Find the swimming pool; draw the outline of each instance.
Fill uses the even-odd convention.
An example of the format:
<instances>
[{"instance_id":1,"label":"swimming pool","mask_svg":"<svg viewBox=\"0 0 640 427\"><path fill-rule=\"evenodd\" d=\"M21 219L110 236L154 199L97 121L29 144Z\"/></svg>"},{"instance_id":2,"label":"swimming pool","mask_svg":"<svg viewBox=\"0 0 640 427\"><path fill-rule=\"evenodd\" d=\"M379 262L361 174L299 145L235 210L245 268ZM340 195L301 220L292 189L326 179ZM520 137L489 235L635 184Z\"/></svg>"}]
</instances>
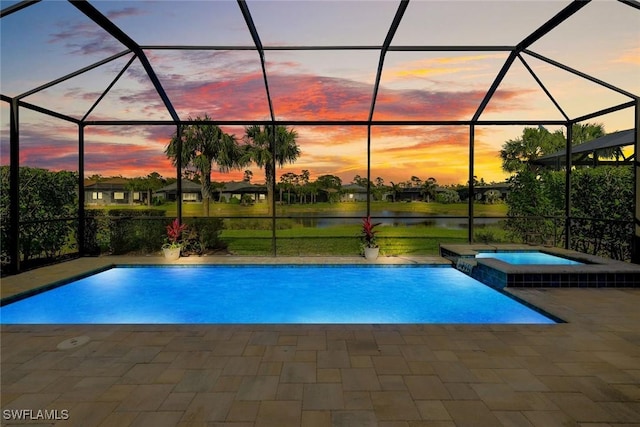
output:
<instances>
[{"instance_id":1,"label":"swimming pool","mask_svg":"<svg viewBox=\"0 0 640 427\"><path fill-rule=\"evenodd\" d=\"M512 252L480 252L474 256L477 258L492 258L516 265L580 265L584 263L542 252L534 251L514 251Z\"/></svg>"},{"instance_id":2,"label":"swimming pool","mask_svg":"<svg viewBox=\"0 0 640 427\"><path fill-rule=\"evenodd\" d=\"M4 324L198 324L203 323L238 324L392 324L421 323L494 323L543 324L556 323L552 319L504 294L489 287L450 267L420 266L244 266L116 267L0 307L0 322Z\"/></svg>"}]
</instances>

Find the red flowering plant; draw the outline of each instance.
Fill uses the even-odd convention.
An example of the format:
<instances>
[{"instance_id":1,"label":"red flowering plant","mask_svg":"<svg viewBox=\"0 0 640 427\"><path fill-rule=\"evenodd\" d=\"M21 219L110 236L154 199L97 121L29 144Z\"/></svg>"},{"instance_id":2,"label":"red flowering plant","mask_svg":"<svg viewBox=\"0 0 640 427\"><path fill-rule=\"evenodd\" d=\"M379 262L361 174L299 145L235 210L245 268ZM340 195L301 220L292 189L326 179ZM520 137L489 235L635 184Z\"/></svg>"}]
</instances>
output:
<instances>
[{"instance_id":1,"label":"red flowering plant","mask_svg":"<svg viewBox=\"0 0 640 427\"><path fill-rule=\"evenodd\" d=\"M376 235L378 231L374 229L381 223L372 223L370 215L363 218L361 236L361 244L362 248L368 247L369 248L375 248L379 247L377 242Z\"/></svg>"},{"instance_id":2,"label":"red flowering plant","mask_svg":"<svg viewBox=\"0 0 640 427\"><path fill-rule=\"evenodd\" d=\"M178 218L175 218L173 222L166 227L167 236L166 241L162 248L165 249L172 249L181 248L182 245L181 242L182 233L187 229L187 224L180 224Z\"/></svg>"}]
</instances>

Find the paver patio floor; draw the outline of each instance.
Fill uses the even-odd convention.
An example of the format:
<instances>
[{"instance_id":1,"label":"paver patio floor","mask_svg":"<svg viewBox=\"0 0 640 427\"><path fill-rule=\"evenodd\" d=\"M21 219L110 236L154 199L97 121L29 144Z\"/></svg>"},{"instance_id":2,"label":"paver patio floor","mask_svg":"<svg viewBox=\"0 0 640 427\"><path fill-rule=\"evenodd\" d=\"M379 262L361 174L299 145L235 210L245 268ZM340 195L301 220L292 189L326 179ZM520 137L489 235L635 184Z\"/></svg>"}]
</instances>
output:
<instances>
[{"instance_id":1,"label":"paver patio floor","mask_svg":"<svg viewBox=\"0 0 640 427\"><path fill-rule=\"evenodd\" d=\"M11 419L11 410L58 410L57 415L68 414L68 420L31 420L28 425L141 427L146 426L469 426L640 426L640 290L634 289L517 289L510 292L568 322L554 325L114 325L38 325L2 326L2 426L25 425L25 421ZM83 259L3 279L3 297L25 287L33 287L107 263L118 262L111 258ZM58 343L77 336L89 336L89 343L67 350L58 350ZM396 259L391 262L428 262L434 260ZM149 256L133 262L160 262ZM362 262L355 259L342 259L338 262Z\"/></svg>"}]
</instances>

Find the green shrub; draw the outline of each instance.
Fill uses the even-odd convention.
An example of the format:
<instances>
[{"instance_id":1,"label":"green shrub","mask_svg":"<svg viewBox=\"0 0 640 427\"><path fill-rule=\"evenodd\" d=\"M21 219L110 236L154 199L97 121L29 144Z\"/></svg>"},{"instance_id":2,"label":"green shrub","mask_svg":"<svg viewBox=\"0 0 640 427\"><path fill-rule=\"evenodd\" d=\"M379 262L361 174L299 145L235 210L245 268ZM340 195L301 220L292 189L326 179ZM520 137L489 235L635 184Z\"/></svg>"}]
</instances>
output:
<instances>
[{"instance_id":1,"label":"green shrub","mask_svg":"<svg viewBox=\"0 0 640 427\"><path fill-rule=\"evenodd\" d=\"M110 251L110 221L105 210L95 209L85 210L85 252L89 255L96 256L102 253Z\"/></svg>"},{"instance_id":2,"label":"green shrub","mask_svg":"<svg viewBox=\"0 0 640 427\"><path fill-rule=\"evenodd\" d=\"M241 218L239 219L229 219L225 220L224 228L230 230L272 230L272 220L265 218ZM295 222L291 219L276 219L276 230L292 229L296 226Z\"/></svg>"},{"instance_id":3,"label":"green shrub","mask_svg":"<svg viewBox=\"0 0 640 427\"><path fill-rule=\"evenodd\" d=\"M446 189L436 194L436 199L435 197L436 202L445 204L456 203L460 203L460 196L457 191L456 191L450 189Z\"/></svg>"},{"instance_id":4,"label":"green shrub","mask_svg":"<svg viewBox=\"0 0 640 427\"><path fill-rule=\"evenodd\" d=\"M37 257L52 258L62 255L63 250L68 249L73 245L71 238L76 222L62 218L77 216L77 205L78 175L74 172L65 171L53 172L45 169L26 167L19 167L19 218L21 223L19 231L20 253L24 261ZM8 244L10 238L9 231L10 220L9 213L9 166L1 166L0 171L0 232L1 256L3 264L9 261Z\"/></svg>"},{"instance_id":5,"label":"green shrub","mask_svg":"<svg viewBox=\"0 0 640 427\"><path fill-rule=\"evenodd\" d=\"M164 217L165 212L161 210L149 209L138 210L124 209L112 209L107 212L110 218L109 226L110 230L110 249L113 254L121 254L133 252L140 252L151 253L159 250L165 240L166 234L166 226L170 223L170 219Z\"/></svg>"},{"instance_id":6,"label":"green shrub","mask_svg":"<svg viewBox=\"0 0 640 427\"><path fill-rule=\"evenodd\" d=\"M191 250L192 253L198 253L197 249L199 248L200 252L209 249L221 249L226 248L226 244L220 239L220 235L224 227L223 219L210 217L185 218L185 222L188 227L188 232L185 238L190 241L189 243L192 248L186 248ZM197 246L194 242L197 241Z\"/></svg>"},{"instance_id":7,"label":"green shrub","mask_svg":"<svg viewBox=\"0 0 640 427\"><path fill-rule=\"evenodd\" d=\"M495 243L503 243L508 242L512 239L509 239L503 226L486 226L475 230L474 235L474 241L477 243L482 243L486 244Z\"/></svg>"}]
</instances>

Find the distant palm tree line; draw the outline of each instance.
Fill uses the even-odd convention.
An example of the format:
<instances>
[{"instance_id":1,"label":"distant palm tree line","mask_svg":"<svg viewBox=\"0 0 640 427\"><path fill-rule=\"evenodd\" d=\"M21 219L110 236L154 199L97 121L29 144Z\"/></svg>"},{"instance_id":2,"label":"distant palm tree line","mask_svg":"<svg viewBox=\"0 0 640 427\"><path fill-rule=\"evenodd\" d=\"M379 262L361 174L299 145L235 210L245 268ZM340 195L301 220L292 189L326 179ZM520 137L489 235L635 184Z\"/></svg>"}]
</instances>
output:
<instances>
[{"instance_id":1,"label":"distant palm tree line","mask_svg":"<svg viewBox=\"0 0 640 427\"><path fill-rule=\"evenodd\" d=\"M239 144L237 138L222 131L219 126L211 123L211 119L207 114L189 121L195 122L180 129L180 137L182 144L181 164L183 168L190 168L196 172L192 175L202 184L202 194L205 202L211 199L212 187L220 186L211 182L211 175L214 165L222 172L227 172L234 168L240 170L253 163L264 171L268 200L272 199L275 176L274 164L279 167L294 163L300 155L300 149L297 143L298 135L296 131L285 126L247 126L242 139L244 144ZM424 181L415 176L404 182L386 184L381 176L370 182L356 174L352 182L363 187L373 189L374 193L384 189L391 193L393 200L401 189L418 188L421 196L427 201L435 199L437 184L436 178L430 177ZM309 170L302 170L299 175L289 171L280 177L280 186L290 191L294 189L302 196L317 194L318 188L339 190L343 181L335 175L322 175L314 182L309 181ZM178 152L178 135L176 131L164 152L176 167ZM250 182L253 177L253 172L245 169L243 181ZM271 143L275 143L274 150L271 149ZM275 162L271 153L275 151ZM374 194L374 198L378 198L381 194ZM209 203L204 203L206 211Z\"/></svg>"},{"instance_id":2,"label":"distant palm tree line","mask_svg":"<svg viewBox=\"0 0 640 427\"><path fill-rule=\"evenodd\" d=\"M243 144L239 144L237 138L222 131L220 127L211 123L211 119L207 114L189 121L196 122L181 128L180 139L182 143L181 167L196 170L192 177L197 177L201 184L205 210L204 214L208 215L208 202L211 198L212 188L221 186L211 182L211 173L215 165L222 172L227 172L233 169L241 170L253 163L264 171L268 200L272 200L275 175L274 165L279 167L294 163L300 155L300 149L297 143L298 135L296 131L285 126L246 126L243 138ZM435 199L437 184L436 178L430 177L424 181L415 176L404 182L385 184L383 178L379 177L369 183L367 179L356 175L352 182L366 188L371 188L375 198L382 198L382 189L391 193L393 201L402 189L417 188L424 200L429 201ZM281 189L294 190L301 196L311 195L312 199L318 188L339 190L343 181L335 175L322 175L314 182L309 181L309 170L302 170L300 175L289 171L280 177ZM178 146L178 135L176 131L164 152L172 161L173 165L177 166ZM253 171L244 170L244 180L249 183L253 177ZM271 153L275 152L275 161ZM270 147L275 142L274 150Z\"/></svg>"}]
</instances>

